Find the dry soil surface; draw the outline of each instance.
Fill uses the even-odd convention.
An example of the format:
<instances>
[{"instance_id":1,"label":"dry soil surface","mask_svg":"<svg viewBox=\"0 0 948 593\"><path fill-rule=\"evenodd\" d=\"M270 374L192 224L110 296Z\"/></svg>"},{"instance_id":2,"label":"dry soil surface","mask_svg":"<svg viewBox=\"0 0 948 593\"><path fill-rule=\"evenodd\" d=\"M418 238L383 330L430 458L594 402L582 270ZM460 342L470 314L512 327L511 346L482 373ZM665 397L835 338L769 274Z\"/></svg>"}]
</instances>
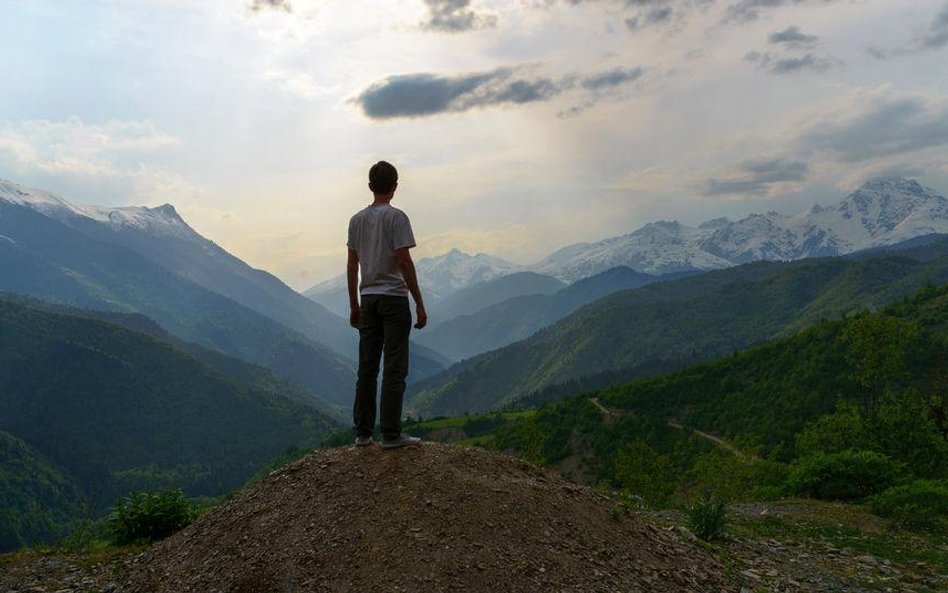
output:
<instances>
[{"instance_id":1,"label":"dry soil surface","mask_svg":"<svg viewBox=\"0 0 948 593\"><path fill-rule=\"evenodd\" d=\"M349 447L318 451L273 473L132 561L123 591L229 593L371 591L583 592L616 591L738 591L725 577L723 568L709 552L673 531L658 528L645 519L623 511L602 495L515 458L475 448L428 443L386 452L377 447Z\"/></svg>"}]
</instances>

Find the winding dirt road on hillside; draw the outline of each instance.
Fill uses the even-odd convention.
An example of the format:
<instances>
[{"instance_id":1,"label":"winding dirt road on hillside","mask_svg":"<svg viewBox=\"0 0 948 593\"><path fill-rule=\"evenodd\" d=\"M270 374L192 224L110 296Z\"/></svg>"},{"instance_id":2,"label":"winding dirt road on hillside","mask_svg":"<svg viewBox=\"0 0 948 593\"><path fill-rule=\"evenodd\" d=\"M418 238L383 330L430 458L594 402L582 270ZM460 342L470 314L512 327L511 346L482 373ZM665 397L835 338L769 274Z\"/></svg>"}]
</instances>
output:
<instances>
[{"instance_id":1,"label":"winding dirt road on hillside","mask_svg":"<svg viewBox=\"0 0 948 593\"><path fill-rule=\"evenodd\" d=\"M750 463L758 460L757 456L747 454L742 451L732 443L716 435L692 428L687 428L677 421L673 419L669 419L666 425L681 430L690 430L694 433L703 438L714 443L730 452L739 458ZM588 399L604 416L610 419L618 417L631 412L618 411L610 409L604 406L597 397L592 397Z\"/></svg>"}]
</instances>

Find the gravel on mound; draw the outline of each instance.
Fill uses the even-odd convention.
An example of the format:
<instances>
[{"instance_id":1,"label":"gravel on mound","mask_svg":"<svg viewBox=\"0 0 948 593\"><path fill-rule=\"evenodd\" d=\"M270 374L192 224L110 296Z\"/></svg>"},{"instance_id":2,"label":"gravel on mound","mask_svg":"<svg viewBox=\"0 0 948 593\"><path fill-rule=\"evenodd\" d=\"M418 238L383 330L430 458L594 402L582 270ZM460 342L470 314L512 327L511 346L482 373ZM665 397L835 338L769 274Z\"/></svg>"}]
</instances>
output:
<instances>
[{"instance_id":1,"label":"gravel on mound","mask_svg":"<svg viewBox=\"0 0 948 593\"><path fill-rule=\"evenodd\" d=\"M707 551L632 514L617 511L612 500L513 457L474 448L426 443L420 446L384 451L378 447L322 449L265 477L170 538L155 545L132 563L128 576L130 591L228 593L371 591L583 592L618 591L734 591L719 564Z\"/></svg>"}]
</instances>

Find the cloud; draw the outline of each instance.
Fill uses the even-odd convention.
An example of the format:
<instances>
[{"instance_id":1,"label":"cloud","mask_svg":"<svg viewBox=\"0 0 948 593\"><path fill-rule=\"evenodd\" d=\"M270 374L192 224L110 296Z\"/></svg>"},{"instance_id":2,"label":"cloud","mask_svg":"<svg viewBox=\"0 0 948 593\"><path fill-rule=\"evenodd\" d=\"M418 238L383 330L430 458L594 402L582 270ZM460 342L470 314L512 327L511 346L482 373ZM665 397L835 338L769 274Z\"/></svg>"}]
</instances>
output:
<instances>
[{"instance_id":1,"label":"cloud","mask_svg":"<svg viewBox=\"0 0 948 593\"><path fill-rule=\"evenodd\" d=\"M784 30L769 35L768 40L770 44L783 44L791 48L808 48L813 46L819 38L814 35L806 35L796 26L791 26Z\"/></svg>"},{"instance_id":2,"label":"cloud","mask_svg":"<svg viewBox=\"0 0 948 593\"><path fill-rule=\"evenodd\" d=\"M425 73L392 76L372 84L353 100L369 118L379 120L396 118L429 116L443 113L468 111L475 108L505 104L522 104L547 101L568 91L578 88L594 93L606 91L634 81L641 77L644 71L640 68L623 69L619 68L596 74L581 76L570 75L556 80L546 77L531 77L523 75L521 69L501 68L488 72L449 76Z\"/></svg>"},{"instance_id":3,"label":"cloud","mask_svg":"<svg viewBox=\"0 0 948 593\"><path fill-rule=\"evenodd\" d=\"M906 154L925 149L948 146L948 104L943 100L935 101L927 97L915 96L886 96L861 99L839 110L837 114L820 118L809 124L798 139L798 143L802 150L808 153L818 152L844 162L851 163L861 162L883 157Z\"/></svg>"},{"instance_id":4,"label":"cloud","mask_svg":"<svg viewBox=\"0 0 948 593\"><path fill-rule=\"evenodd\" d=\"M597 74L589 75L582 79L580 83L582 87L591 90L598 90L615 87L632 82L640 78L644 73L644 69L640 67L634 68L616 68L612 70Z\"/></svg>"},{"instance_id":5,"label":"cloud","mask_svg":"<svg viewBox=\"0 0 948 593\"><path fill-rule=\"evenodd\" d=\"M469 8L470 0L424 0L429 10L428 18L421 23L421 27L426 30L449 33L457 33L497 26L497 16L477 13Z\"/></svg>"},{"instance_id":6,"label":"cloud","mask_svg":"<svg viewBox=\"0 0 948 593\"><path fill-rule=\"evenodd\" d=\"M177 175L148 165L146 155L181 145L182 140L158 130L149 120L133 121L111 120L103 124L90 124L74 116L61 121L33 120L14 122L0 122L0 169L16 175L18 181L41 184L73 186L96 196L111 198L168 199L169 195L177 195L193 189Z\"/></svg>"},{"instance_id":7,"label":"cloud","mask_svg":"<svg viewBox=\"0 0 948 593\"><path fill-rule=\"evenodd\" d=\"M635 31L649 26L666 24L673 21L673 19L681 10L677 10L668 4L667 0L654 0L634 1L626 2L626 6L652 6L648 10L644 10L633 15L625 18L623 22L630 31ZM680 9L686 8L686 3L680 2Z\"/></svg>"},{"instance_id":8,"label":"cloud","mask_svg":"<svg viewBox=\"0 0 948 593\"><path fill-rule=\"evenodd\" d=\"M806 179L809 167L805 162L780 158L765 160L751 160L741 163L738 174L726 179L709 178L702 185L701 191L705 196L728 195L768 195L775 185L790 182L799 182Z\"/></svg>"},{"instance_id":9,"label":"cloud","mask_svg":"<svg viewBox=\"0 0 948 593\"><path fill-rule=\"evenodd\" d=\"M136 121L126 121L112 120L100 125L85 123L75 115L63 121L33 120L0 123L0 151L5 151L7 157L48 172L97 173L107 172L113 169L112 163L121 155L146 153L181 144L181 140L158 130L150 120Z\"/></svg>"},{"instance_id":10,"label":"cloud","mask_svg":"<svg viewBox=\"0 0 948 593\"><path fill-rule=\"evenodd\" d=\"M939 13L938 12L930 24L927 31L916 37L914 43L920 50L933 49L939 49L948 45L948 2L946 2Z\"/></svg>"},{"instance_id":11,"label":"cloud","mask_svg":"<svg viewBox=\"0 0 948 593\"><path fill-rule=\"evenodd\" d=\"M807 0L742 0L728 6L725 12L725 21L730 21L747 22L759 19L764 11L784 6L807 3L812 3ZM819 3L826 4L835 0L817 0Z\"/></svg>"},{"instance_id":12,"label":"cloud","mask_svg":"<svg viewBox=\"0 0 948 593\"><path fill-rule=\"evenodd\" d=\"M890 50L885 50L870 46L866 49L870 55L879 59L885 59L898 56L943 48L948 46L948 2L946 2L925 29L919 32L904 46Z\"/></svg>"},{"instance_id":13,"label":"cloud","mask_svg":"<svg viewBox=\"0 0 948 593\"><path fill-rule=\"evenodd\" d=\"M253 0L247 5L247 9L251 12L257 13L266 10L274 10L289 13L294 12L289 0Z\"/></svg>"},{"instance_id":14,"label":"cloud","mask_svg":"<svg viewBox=\"0 0 948 593\"><path fill-rule=\"evenodd\" d=\"M841 64L838 60L827 57L820 57L810 53L801 56L785 57L775 52L762 52L754 51L745 55L744 60L756 64L758 68L777 75L790 74L808 70L818 72L822 72Z\"/></svg>"},{"instance_id":15,"label":"cloud","mask_svg":"<svg viewBox=\"0 0 948 593\"><path fill-rule=\"evenodd\" d=\"M771 159L743 161L732 174L721 177L708 177L699 183L699 189L703 195L770 195L784 183L796 183L806 181L816 174L822 177L834 173L845 186L855 185L867 177L898 175L909 177L934 174L945 161L948 150L948 96L898 95L883 88L870 91L857 91L839 98L830 106L822 108L820 114L790 123L779 132L779 144L784 147L783 153Z\"/></svg>"}]
</instances>

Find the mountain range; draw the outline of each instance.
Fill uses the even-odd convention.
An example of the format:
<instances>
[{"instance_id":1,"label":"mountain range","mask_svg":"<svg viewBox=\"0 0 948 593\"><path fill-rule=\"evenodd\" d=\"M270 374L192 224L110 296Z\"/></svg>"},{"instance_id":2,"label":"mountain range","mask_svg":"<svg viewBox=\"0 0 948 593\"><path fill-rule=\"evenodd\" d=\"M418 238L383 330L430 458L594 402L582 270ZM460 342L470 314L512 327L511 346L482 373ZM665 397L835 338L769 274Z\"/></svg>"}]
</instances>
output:
<instances>
[{"instance_id":1,"label":"mountain range","mask_svg":"<svg viewBox=\"0 0 948 593\"><path fill-rule=\"evenodd\" d=\"M518 271L518 266L500 258L481 253L470 256L455 248L446 253L435 257L421 258L415 263L419 284L424 288L423 295L427 306L432 307L439 301L460 290L510 274ZM302 293L306 296L340 316L348 318L348 297L345 273L315 285Z\"/></svg>"},{"instance_id":2,"label":"mountain range","mask_svg":"<svg viewBox=\"0 0 948 593\"><path fill-rule=\"evenodd\" d=\"M586 306L519 342L473 357L411 387L410 405L417 413L438 415L477 412L515 405L552 386L572 382L587 383L597 375L631 378L716 357L799 330L823 318L832 318L882 304L911 293L930 282L948 281L948 240L919 248L920 255L908 249L896 255L879 254L860 258L815 258L792 262L757 262L613 293Z\"/></svg>"},{"instance_id":3,"label":"mountain range","mask_svg":"<svg viewBox=\"0 0 948 593\"><path fill-rule=\"evenodd\" d=\"M420 282L429 308L431 327L446 322L461 314L470 314L476 311L452 307L438 312L437 304L454 293L516 273L532 273L554 278L569 284L616 267L627 267L640 273L660 275L722 269L758 260L785 261L814 257L842 255L895 244L920 236L948 233L948 199L912 180L898 177L872 179L832 206L815 205L804 212L791 216L771 212L750 215L735 221L718 217L694 227L675 221L650 222L632 233L595 242L569 245L532 264L518 265L485 254L469 255L457 250L435 257L421 259L417 264ZM347 316L347 300L344 276L339 276L308 289L305 294L341 316ZM525 286L510 298L542 293Z\"/></svg>"},{"instance_id":4,"label":"mountain range","mask_svg":"<svg viewBox=\"0 0 948 593\"><path fill-rule=\"evenodd\" d=\"M73 204L51 193L0 180L0 259L5 273L0 277L0 291L14 292L88 308L140 313L152 318L175 336L268 368L334 404L347 406L351 398L357 337L347 322L289 288L270 274L253 269L189 227L171 206L108 208ZM416 347L412 354L413 380L445 368L439 356Z\"/></svg>"},{"instance_id":5,"label":"mountain range","mask_svg":"<svg viewBox=\"0 0 948 593\"><path fill-rule=\"evenodd\" d=\"M948 199L910 179L891 177L871 180L837 203L826 207L815 205L801 214L788 216L772 212L751 215L736 221L718 217L693 228L675 221L650 222L632 233L594 243L580 243L563 248L528 268L570 282L618 266L627 266L641 272L656 274L694 270L720 269L759 260L792 260L810 257L842 255L874 247L898 243L916 236L948 232Z\"/></svg>"},{"instance_id":6,"label":"mountain range","mask_svg":"<svg viewBox=\"0 0 948 593\"><path fill-rule=\"evenodd\" d=\"M445 315L446 320L420 335L419 342L455 361L495 349L528 337L537 331L555 322L584 305L617 291L631 289L681 276L677 273L658 276L637 272L627 267L617 267L565 286L551 277L525 272L509 275L459 291L441 302L438 307L454 315ZM503 299L497 298L506 293L501 285L522 276L543 279L542 284L533 283L532 290L521 290L519 295ZM461 304L468 306L462 315ZM563 287L555 291L549 290L557 286Z\"/></svg>"},{"instance_id":7,"label":"mountain range","mask_svg":"<svg viewBox=\"0 0 948 593\"><path fill-rule=\"evenodd\" d=\"M213 292L227 296L241 305L261 313L345 355L351 355L351 331L333 315L291 289L271 274L253 268L196 232L181 218L171 204L154 207L103 207L73 204L54 194L0 181L0 200L29 208L103 243L130 250L188 280Z\"/></svg>"}]
</instances>

